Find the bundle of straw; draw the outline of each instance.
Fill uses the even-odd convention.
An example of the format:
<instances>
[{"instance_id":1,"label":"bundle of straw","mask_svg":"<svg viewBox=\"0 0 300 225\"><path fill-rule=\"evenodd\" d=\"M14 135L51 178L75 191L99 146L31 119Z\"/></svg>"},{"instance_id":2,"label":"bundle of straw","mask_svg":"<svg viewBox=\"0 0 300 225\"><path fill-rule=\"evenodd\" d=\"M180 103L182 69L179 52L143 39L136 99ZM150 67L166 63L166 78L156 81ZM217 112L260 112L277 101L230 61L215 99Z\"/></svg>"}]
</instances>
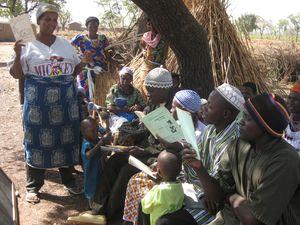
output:
<instances>
[{"instance_id":1,"label":"bundle of straw","mask_svg":"<svg viewBox=\"0 0 300 225\"><path fill-rule=\"evenodd\" d=\"M267 82L261 71L252 54L252 50L246 39L239 37L235 28L231 22L226 12L226 7L224 2L219 0L185 0L186 3L191 12L197 20L203 27L206 31L208 36L210 50L212 63L212 69L215 85L219 85L224 82L228 82L233 85L238 86L245 82L250 81L255 82L261 91L268 91ZM138 87L141 85L141 81L138 77L140 65L142 64L142 58L138 54L131 63L131 67L136 68L135 74L134 85ZM167 59L166 66L170 71L178 72L178 64L175 56L172 52Z\"/></svg>"}]
</instances>

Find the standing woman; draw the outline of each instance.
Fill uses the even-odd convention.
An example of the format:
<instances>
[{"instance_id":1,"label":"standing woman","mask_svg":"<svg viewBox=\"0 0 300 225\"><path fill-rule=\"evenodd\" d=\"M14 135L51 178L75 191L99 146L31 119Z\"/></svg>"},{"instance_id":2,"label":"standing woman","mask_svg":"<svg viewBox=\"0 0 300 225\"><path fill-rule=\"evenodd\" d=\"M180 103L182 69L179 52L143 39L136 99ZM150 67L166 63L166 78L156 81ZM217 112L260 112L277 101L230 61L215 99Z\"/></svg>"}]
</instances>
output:
<instances>
[{"instance_id":1,"label":"standing woman","mask_svg":"<svg viewBox=\"0 0 300 225\"><path fill-rule=\"evenodd\" d=\"M38 193L44 182L44 177L45 169L52 168L58 168L61 176L62 182L68 191L73 194L79 194L76 184L69 167L78 163L79 149L79 112L77 98L77 90L74 84L74 74L79 73L86 62L90 61L90 56L86 55L80 62L72 45L66 40L53 34L57 26L58 12L57 8L52 5L43 5L38 8L36 16L39 27L39 32L36 36L36 40L23 45L22 41L17 41L14 46L15 56L13 61L9 63L10 73L16 79L25 79L23 119L24 137L24 142L27 178L26 191L26 199L29 203L39 203Z\"/></svg>"},{"instance_id":2,"label":"standing woman","mask_svg":"<svg viewBox=\"0 0 300 225\"><path fill-rule=\"evenodd\" d=\"M109 51L105 49L109 46L109 42L107 38L104 34L98 34L99 20L95 17L88 17L85 24L88 30L88 34L79 34L74 37L71 41L72 45L75 46L80 54L79 55L89 52L92 54L92 61L86 66L91 69L95 69L91 71L91 75L93 80L97 79L94 75L108 71L108 61L110 61L113 53L111 50ZM93 96L89 96L89 88L88 83L87 68L78 75L78 85L83 87L88 97L90 98ZM103 99L100 98L101 103L104 103L105 96L109 89L112 84L108 83L110 84L105 84L101 85L101 93L104 93ZM104 80L102 76L101 78L103 83L109 80L107 79ZM103 70L97 70L94 68L99 67ZM104 91L103 87L106 87ZM97 98L100 96L96 96Z\"/></svg>"},{"instance_id":3,"label":"standing woman","mask_svg":"<svg viewBox=\"0 0 300 225\"><path fill-rule=\"evenodd\" d=\"M153 69L164 65L167 56L168 50L168 46L166 42L162 36L158 32L150 20L149 18L147 21L147 26L148 32L146 32L143 36L141 41L141 45L143 49L143 54L144 62L142 66L141 74L139 75L141 80L144 81L148 73ZM142 81L139 90L143 90L144 95L146 96L147 94L145 87L144 88Z\"/></svg>"}]
</instances>

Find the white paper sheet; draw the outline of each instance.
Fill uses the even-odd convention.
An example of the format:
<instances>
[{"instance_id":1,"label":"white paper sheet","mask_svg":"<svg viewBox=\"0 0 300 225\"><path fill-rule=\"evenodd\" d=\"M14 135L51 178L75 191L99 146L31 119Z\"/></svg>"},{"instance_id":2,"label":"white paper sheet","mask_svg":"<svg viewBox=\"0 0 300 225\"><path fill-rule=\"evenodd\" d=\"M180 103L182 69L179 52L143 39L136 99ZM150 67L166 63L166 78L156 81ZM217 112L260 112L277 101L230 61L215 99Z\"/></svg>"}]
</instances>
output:
<instances>
[{"instance_id":1,"label":"white paper sheet","mask_svg":"<svg viewBox=\"0 0 300 225\"><path fill-rule=\"evenodd\" d=\"M129 156L128 163L129 161L129 164L133 166L150 176L155 179L156 179L156 177L153 173L153 172L150 167L149 167L142 162L136 158L132 156Z\"/></svg>"},{"instance_id":2,"label":"white paper sheet","mask_svg":"<svg viewBox=\"0 0 300 225\"><path fill-rule=\"evenodd\" d=\"M35 40L35 37L31 24L28 14L24 14L13 18L9 21L13 33L16 40L17 41L21 40L24 42L31 42Z\"/></svg>"},{"instance_id":3,"label":"white paper sheet","mask_svg":"<svg viewBox=\"0 0 300 225\"><path fill-rule=\"evenodd\" d=\"M193 122L191 114L189 112L176 108L177 115L180 125L182 131L185 139L193 148L196 152L198 161L200 159L199 150L198 148L196 136Z\"/></svg>"}]
</instances>

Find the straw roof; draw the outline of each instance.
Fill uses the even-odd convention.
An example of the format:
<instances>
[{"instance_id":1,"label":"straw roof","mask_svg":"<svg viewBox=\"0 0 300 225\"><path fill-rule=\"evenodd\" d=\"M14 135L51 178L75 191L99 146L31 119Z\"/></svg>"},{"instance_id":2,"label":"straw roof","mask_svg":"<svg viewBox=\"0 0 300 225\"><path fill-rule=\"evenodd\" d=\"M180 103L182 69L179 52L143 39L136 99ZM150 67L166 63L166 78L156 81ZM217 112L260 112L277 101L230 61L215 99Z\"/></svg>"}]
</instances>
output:
<instances>
[{"instance_id":1,"label":"straw roof","mask_svg":"<svg viewBox=\"0 0 300 225\"><path fill-rule=\"evenodd\" d=\"M194 16L207 32L212 63L212 72L215 84L216 85L222 84L224 82L228 82L236 86L239 86L243 83L249 81L255 82L258 86L260 90L268 90L266 85L267 81L265 75L264 77L252 53L252 50L247 40L238 35L235 27L231 22L226 12L226 5L223 1L217 0L183 0ZM136 86L140 86L142 82L138 75L142 64L142 60L141 55L137 55L131 62L131 66L136 69L135 74L134 83ZM166 62L166 66L169 70L178 72L178 64L175 56L171 51Z\"/></svg>"}]
</instances>

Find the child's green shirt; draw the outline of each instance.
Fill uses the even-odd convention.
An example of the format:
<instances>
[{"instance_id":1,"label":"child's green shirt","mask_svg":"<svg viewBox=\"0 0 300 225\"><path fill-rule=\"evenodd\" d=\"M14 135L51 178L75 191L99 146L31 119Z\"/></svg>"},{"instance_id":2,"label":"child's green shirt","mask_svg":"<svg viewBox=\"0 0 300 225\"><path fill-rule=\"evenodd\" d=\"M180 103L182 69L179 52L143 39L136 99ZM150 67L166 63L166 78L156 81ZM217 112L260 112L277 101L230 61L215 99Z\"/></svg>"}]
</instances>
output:
<instances>
[{"instance_id":1,"label":"child's green shirt","mask_svg":"<svg viewBox=\"0 0 300 225\"><path fill-rule=\"evenodd\" d=\"M142 207L142 211L146 214L150 214L150 221L151 225L155 225L157 220L162 216L166 214L174 212L182 208L184 200L184 194L182 184L178 182L164 182L154 186L146 195L141 201Z\"/></svg>"}]
</instances>

